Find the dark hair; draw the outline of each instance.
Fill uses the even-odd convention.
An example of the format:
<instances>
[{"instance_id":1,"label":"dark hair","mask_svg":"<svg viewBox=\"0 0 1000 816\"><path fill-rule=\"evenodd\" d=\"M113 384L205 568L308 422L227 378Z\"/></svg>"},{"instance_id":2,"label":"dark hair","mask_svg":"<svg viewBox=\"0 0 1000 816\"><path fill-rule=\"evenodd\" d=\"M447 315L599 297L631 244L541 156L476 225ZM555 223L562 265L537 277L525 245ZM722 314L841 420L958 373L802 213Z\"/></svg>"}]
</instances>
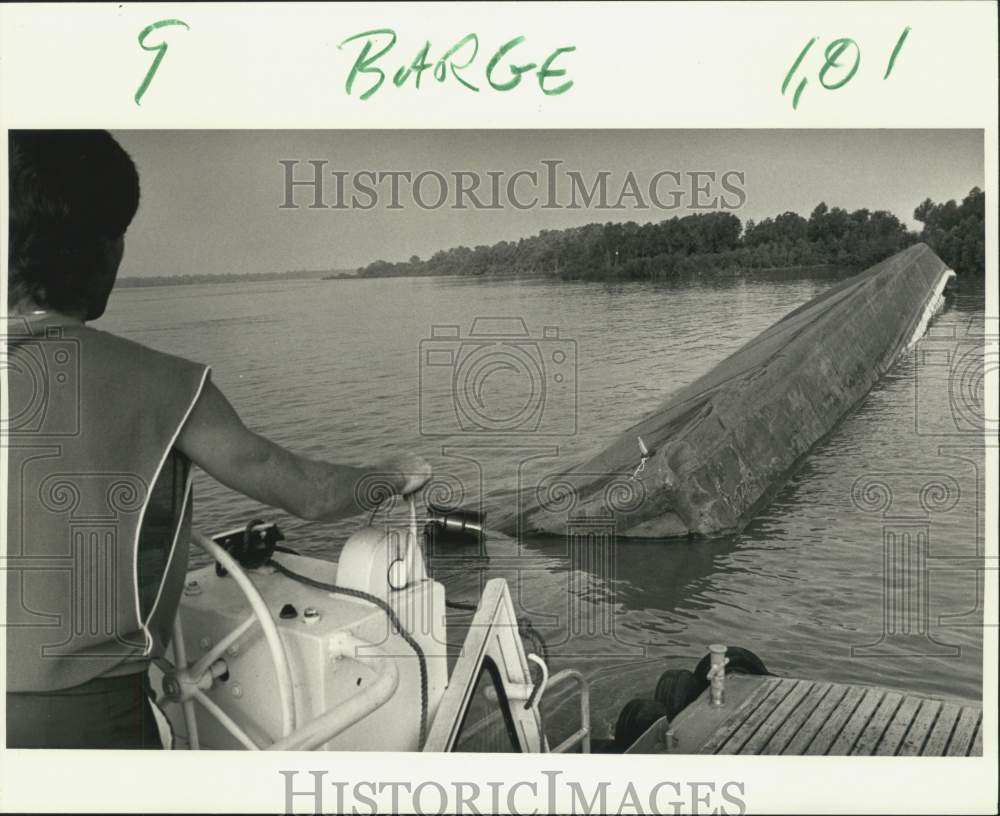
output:
<instances>
[{"instance_id":1,"label":"dark hair","mask_svg":"<svg viewBox=\"0 0 1000 816\"><path fill-rule=\"evenodd\" d=\"M132 159L107 131L65 130L31 131L9 131L9 249L10 291L31 295L39 306L65 311L88 310L94 298L106 298L114 279L106 270L109 244L123 236L139 205L139 177Z\"/></svg>"}]
</instances>

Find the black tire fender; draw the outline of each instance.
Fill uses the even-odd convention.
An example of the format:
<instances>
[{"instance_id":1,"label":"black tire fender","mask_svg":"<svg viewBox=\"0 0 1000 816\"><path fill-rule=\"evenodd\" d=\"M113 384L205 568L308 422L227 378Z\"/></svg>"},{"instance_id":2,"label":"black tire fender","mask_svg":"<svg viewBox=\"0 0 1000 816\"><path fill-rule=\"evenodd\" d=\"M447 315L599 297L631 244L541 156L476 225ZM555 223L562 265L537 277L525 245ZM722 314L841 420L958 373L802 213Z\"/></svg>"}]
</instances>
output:
<instances>
[{"instance_id":1,"label":"black tire fender","mask_svg":"<svg viewBox=\"0 0 1000 816\"><path fill-rule=\"evenodd\" d=\"M626 703L619 714L614 731L614 743L616 751L622 753L626 750L659 719L667 715L665 705L655 700L636 698Z\"/></svg>"},{"instance_id":2,"label":"black tire fender","mask_svg":"<svg viewBox=\"0 0 1000 816\"><path fill-rule=\"evenodd\" d=\"M664 706L668 716L671 720L698 697L708 685L707 681L686 669L668 669L661 674L654 693L654 698Z\"/></svg>"},{"instance_id":3,"label":"black tire fender","mask_svg":"<svg viewBox=\"0 0 1000 816\"><path fill-rule=\"evenodd\" d=\"M741 647L734 646L727 648L726 655L728 662L725 668L727 673L755 675L771 675L762 661L755 653ZM707 686L708 682L707 677L710 665L710 655L705 655L698 663L693 672L696 678Z\"/></svg>"}]
</instances>

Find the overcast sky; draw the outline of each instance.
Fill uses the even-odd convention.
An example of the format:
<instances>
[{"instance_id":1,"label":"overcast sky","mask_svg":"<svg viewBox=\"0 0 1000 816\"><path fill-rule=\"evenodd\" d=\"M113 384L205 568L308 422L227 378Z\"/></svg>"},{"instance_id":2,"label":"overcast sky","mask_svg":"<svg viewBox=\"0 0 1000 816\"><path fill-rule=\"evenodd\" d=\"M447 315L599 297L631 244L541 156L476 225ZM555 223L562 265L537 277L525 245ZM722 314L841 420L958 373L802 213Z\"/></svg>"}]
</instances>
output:
<instances>
[{"instance_id":1,"label":"overcast sky","mask_svg":"<svg viewBox=\"0 0 1000 816\"><path fill-rule=\"evenodd\" d=\"M792 210L807 216L819 201L849 209L888 209L914 229L913 210L923 199L960 199L974 186L984 187L982 131L921 130L401 131L121 131L114 133L138 164L142 187L141 206L128 234L122 276L249 273L306 269L347 269L379 259L401 260L462 244L473 246L596 221L654 221L689 213L690 194L677 210L636 209L631 198L625 210L577 209L421 209L404 193L402 209L389 209L388 180L381 186L384 196L374 209L309 209L311 194L299 191L300 210L278 209L284 198L284 172L279 160L299 160L298 176L309 176L308 160L327 160L326 172L403 171L476 172L488 183L487 172L542 171L541 160L562 160L560 171L577 170L589 184L599 171L608 171L613 199L631 170L643 188L659 171L743 171L746 203L734 212L744 221ZM437 185L432 180L426 185L425 200L437 197ZM332 175L325 188L332 204L335 190Z\"/></svg>"}]
</instances>

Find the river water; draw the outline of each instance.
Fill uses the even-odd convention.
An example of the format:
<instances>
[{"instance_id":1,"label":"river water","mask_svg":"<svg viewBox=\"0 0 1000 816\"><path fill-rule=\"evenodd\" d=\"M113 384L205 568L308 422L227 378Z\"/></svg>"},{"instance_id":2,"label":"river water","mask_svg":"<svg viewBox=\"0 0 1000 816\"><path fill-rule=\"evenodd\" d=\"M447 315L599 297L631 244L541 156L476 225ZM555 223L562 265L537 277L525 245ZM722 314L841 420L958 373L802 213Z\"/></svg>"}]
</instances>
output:
<instances>
[{"instance_id":1,"label":"river water","mask_svg":"<svg viewBox=\"0 0 1000 816\"><path fill-rule=\"evenodd\" d=\"M663 668L691 668L710 643L721 642L753 649L774 673L844 682L874 683L931 695L977 700L981 698L982 573L975 568L982 547L983 453L975 416L982 412L981 348L983 292L957 290L924 338L806 460L768 508L739 536L715 541L622 541L575 548L562 539L489 539L486 558L462 552L435 551L431 566L454 600L474 602L485 578L507 577L519 614L529 618L548 643L552 669L577 666L591 679L595 735L606 735L625 700L650 696ZM106 316L95 325L168 352L205 362L248 426L303 454L348 462L372 462L405 448L425 455L449 485L461 484L465 499L511 486L522 461L530 478L557 460L578 461L786 313L830 285L832 278L757 277L653 285L433 278L252 283L123 289L116 292ZM241 497L198 472L194 523L205 532L229 528L261 515L278 521L293 548L332 559L361 518L334 524L305 523ZM521 355L491 372L482 368L482 402L455 403L450 376L485 331L527 332L504 340ZM884 541L906 534L920 538L924 561L913 584L904 583L896 554L886 563ZM468 615L449 615L449 630L460 644Z\"/></svg>"}]
</instances>

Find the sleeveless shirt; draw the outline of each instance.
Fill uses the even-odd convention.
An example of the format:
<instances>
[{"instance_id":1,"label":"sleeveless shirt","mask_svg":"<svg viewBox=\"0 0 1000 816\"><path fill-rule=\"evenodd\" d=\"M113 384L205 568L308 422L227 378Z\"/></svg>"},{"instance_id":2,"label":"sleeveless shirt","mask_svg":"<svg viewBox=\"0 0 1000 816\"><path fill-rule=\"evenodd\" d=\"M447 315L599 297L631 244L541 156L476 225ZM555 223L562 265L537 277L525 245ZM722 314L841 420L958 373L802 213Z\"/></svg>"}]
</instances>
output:
<instances>
[{"instance_id":1,"label":"sleeveless shirt","mask_svg":"<svg viewBox=\"0 0 1000 816\"><path fill-rule=\"evenodd\" d=\"M74 687L95 678L144 671L152 657L160 655L168 644L186 573L191 504L190 461L173 446L210 373L207 366L176 357L80 324L6 320L8 401L6 449L8 472L5 569L7 573L7 687L9 692L49 692Z\"/></svg>"}]
</instances>

